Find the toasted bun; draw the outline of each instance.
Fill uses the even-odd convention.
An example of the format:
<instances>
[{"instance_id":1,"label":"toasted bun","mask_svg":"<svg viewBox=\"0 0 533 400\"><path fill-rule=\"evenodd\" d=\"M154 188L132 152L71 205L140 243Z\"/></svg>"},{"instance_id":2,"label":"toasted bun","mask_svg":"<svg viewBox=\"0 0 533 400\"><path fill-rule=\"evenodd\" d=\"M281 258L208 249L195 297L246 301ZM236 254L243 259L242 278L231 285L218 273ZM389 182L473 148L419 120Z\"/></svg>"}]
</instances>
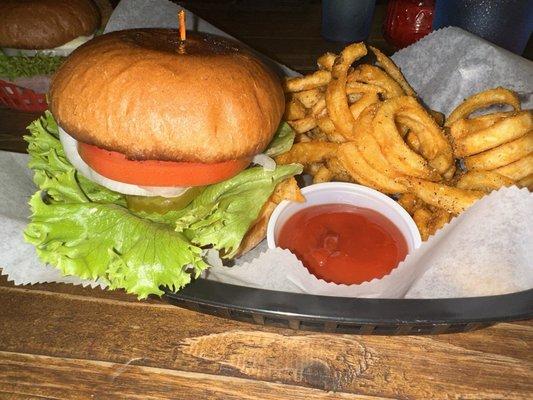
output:
<instances>
[{"instance_id":1,"label":"toasted bun","mask_svg":"<svg viewBox=\"0 0 533 400\"><path fill-rule=\"evenodd\" d=\"M10 0L2 0L0 4L0 47L23 49L51 49L62 45L80 36L86 36L94 33L100 25L100 14L95 4L90 0L30 0L26 1Z\"/></svg>"},{"instance_id":2,"label":"toasted bun","mask_svg":"<svg viewBox=\"0 0 533 400\"><path fill-rule=\"evenodd\" d=\"M116 32L98 37L75 50L62 66L53 79L50 94L50 108L61 128L80 141L123 153L130 159L139 160L147 159L211 163L252 156L263 151L271 139L280 121L284 107L284 95L278 78L247 50L236 42L216 36L188 33L186 42L180 44L178 31L163 29L138 29Z\"/></svg>"}]
</instances>

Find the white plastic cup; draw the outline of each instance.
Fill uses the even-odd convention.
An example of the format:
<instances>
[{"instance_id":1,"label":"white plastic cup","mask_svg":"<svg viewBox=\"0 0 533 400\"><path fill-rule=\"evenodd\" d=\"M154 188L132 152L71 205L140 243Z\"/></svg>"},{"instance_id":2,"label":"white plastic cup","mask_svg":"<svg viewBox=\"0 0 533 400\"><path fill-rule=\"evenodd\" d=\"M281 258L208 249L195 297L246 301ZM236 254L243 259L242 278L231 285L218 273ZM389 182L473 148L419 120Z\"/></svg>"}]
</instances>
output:
<instances>
[{"instance_id":1,"label":"white plastic cup","mask_svg":"<svg viewBox=\"0 0 533 400\"><path fill-rule=\"evenodd\" d=\"M290 217L299 211L311 206L327 204L348 204L373 210L385 216L400 230L406 241L409 254L421 245L421 237L415 223L409 214L395 201L389 197L373 189L356 184L337 182L327 182L304 187L301 191L307 201L302 203L283 201L277 206L270 218L267 229L267 244L270 249L276 248L277 238L281 229Z\"/></svg>"}]
</instances>

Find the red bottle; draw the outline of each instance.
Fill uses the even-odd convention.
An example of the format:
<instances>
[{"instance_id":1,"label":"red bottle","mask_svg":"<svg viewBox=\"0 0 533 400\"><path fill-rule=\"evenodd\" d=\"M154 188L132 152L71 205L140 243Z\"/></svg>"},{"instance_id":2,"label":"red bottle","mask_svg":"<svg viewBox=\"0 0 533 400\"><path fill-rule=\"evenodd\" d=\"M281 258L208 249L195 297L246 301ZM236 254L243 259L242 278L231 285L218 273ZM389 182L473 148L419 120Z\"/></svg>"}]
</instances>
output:
<instances>
[{"instance_id":1,"label":"red bottle","mask_svg":"<svg viewBox=\"0 0 533 400\"><path fill-rule=\"evenodd\" d=\"M415 42L432 31L433 14L435 5L435 0L389 0L387 7L386 16L384 23L384 36L388 43L398 48L403 48Z\"/></svg>"}]
</instances>

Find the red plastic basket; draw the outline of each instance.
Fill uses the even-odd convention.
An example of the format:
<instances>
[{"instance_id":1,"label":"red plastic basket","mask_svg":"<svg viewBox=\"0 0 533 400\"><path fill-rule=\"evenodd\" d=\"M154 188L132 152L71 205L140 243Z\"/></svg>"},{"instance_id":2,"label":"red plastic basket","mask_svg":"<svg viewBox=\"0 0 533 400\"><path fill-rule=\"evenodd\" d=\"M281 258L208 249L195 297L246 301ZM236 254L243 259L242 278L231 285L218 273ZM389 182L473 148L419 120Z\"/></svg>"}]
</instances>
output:
<instances>
[{"instance_id":1,"label":"red plastic basket","mask_svg":"<svg viewBox=\"0 0 533 400\"><path fill-rule=\"evenodd\" d=\"M25 88L6 81L0 80L0 104L1 104L11 109L22 111L35 112L40 112L45 111L48 107L46 100L45 94L36 92L30 89Z\"/></svg>"}]
</instances>

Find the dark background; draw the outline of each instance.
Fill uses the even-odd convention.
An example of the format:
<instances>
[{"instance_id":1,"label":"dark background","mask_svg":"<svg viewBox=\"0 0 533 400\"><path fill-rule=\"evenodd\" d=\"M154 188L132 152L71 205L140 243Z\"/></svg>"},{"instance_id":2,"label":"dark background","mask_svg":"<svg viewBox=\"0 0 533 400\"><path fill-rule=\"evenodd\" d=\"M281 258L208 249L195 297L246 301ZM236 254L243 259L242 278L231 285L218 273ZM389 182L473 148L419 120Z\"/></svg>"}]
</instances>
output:
<instances>
[{"instance_id":1,"label":"dark background","mask_svg":"<svg viewBox=\"0 0 533 400\"><path fill-rule=\"evenodd\" d=\"M314 61L321 54L327 51L337 52L343 48L345 44L332 42L323 39L320 34L321 26L321 0L172 0L231 35L246 43L258 51L300 72L304 73L314 69ZM368 42L378 47L387 54L392 54L396 49L385 41L382 34L382 28L387 4L387 0L377 0L371 31ZM533 42L530 38L523 56L529 59L533 58ZM120 0L111 0L114 7ZM312 57L311 61L304 57Z\"/></svg>"}]
</instances>

